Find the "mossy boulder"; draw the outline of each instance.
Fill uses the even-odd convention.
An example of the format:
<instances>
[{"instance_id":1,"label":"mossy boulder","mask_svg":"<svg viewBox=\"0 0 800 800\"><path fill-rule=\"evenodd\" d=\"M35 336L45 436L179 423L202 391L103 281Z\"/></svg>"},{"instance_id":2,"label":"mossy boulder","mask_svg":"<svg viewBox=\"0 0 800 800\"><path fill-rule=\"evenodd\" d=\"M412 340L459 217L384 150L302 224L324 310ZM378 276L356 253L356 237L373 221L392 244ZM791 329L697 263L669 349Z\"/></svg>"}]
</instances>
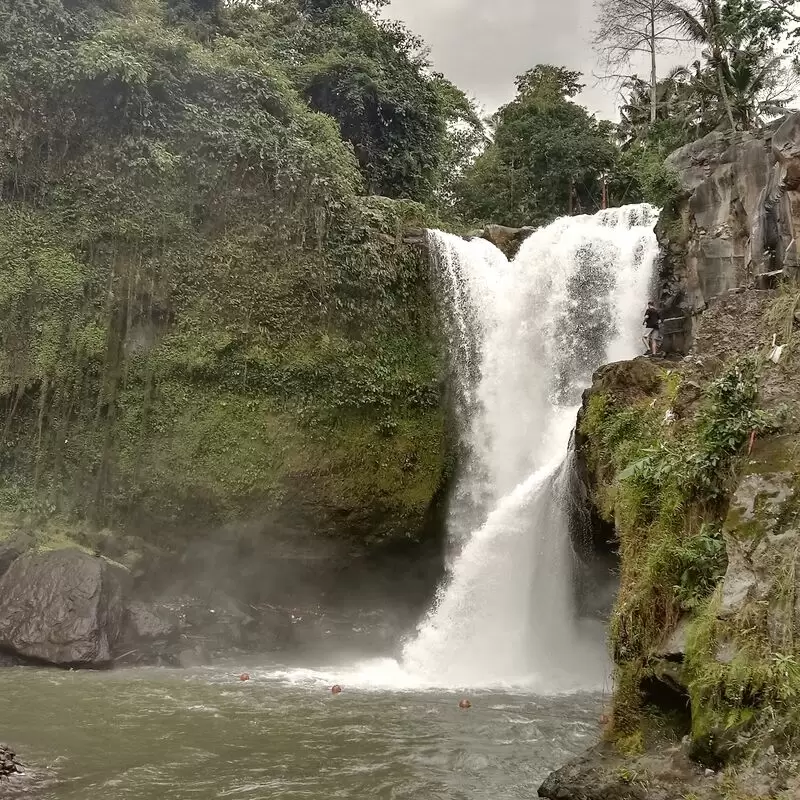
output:
<instances>
[{"instance_id":1,"label":"mossy boulder","mask_svg":"<svg viewBox=\"0 0 800 800\"><path fill-rule=\"evenodd\" d=\"M667 366L642 359L601 369L585 396L576 440L595 520L619 540L620 588L609 631L617 670L610 736L622 742L635 735L654 714L675 719L675 736L690 736L692 755L714 766L739 758L756 741L786 745L800 730L792 698L800 695L800 662L796 634L800 621L796 573L799 548L797 485L800 455L796 433L776 434L772 417L760 407L759 383L773 384L777 376L766 375L758 359L743 356L703 372L700 357Z\"/></svg>"}]
</instances>

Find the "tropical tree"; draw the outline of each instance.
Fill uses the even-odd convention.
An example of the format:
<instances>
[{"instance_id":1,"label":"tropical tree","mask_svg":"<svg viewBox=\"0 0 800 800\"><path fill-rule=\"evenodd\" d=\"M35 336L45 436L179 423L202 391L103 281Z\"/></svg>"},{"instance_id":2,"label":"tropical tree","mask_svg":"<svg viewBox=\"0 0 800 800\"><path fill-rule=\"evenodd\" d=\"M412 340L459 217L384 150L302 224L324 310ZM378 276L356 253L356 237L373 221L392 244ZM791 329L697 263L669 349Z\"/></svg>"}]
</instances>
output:
<instances>
[{"instance_id":1,"label":"tropical tree","mask_svg":"<svg viewBox=\"0 0 800 800\"><path fill-rule=\"evenodd\" d=\"M457 186L459 198L457 208L463 217L473 220L493 221L511 225L542 224L569 213L593 211L601 207L602 176L614 166L616 151L609 123L600 123L572 99L581 91L580 73L549 65L540 65L517 78L517 97L497 112L493 119L494 135L492 142L465 173Z\"/></svg>"},{"instance_id":2,"label":"tropical tree","mask_svg":"<svg viewBox=\"0 0 800 800\"><path fill-rule=\"evenodd\" d=\"M687 67L679 66L670 71L667 77L657 82L655 94L655 119L652 113L652 95L651 88L647 82L637 77L629 78L623 86L624 99L620 107L620 122L618 126L619 139L624 149L635 143L653 137L660 138L656 132L663 131L668 124L673 129L690 135L697 130L697 119L699 111L697 95L692 80L692 74Z\"/></svg>"},{"instance_id":3,"label":"tropical tree","mask_svg":"<svg viewBox=\"0 0 800 800\"><path fill-rule=\"evenodd\" d=\"M276 63L282 64L305 101L314 109L335 119L342 137L352 146L357 158L367 193L429 202L437 197L442 174L453 174L449 162L454 156L454 134L461 134L461 126L453 126L454 118L469 116L470 103L463 93L432 70L422 41L401 24L380 18L375 12L384 3L379 0L262 0L229 8L237 41L245 41Z\"/></svg>"},{"instance_id":4,"label":"tropical tree","mask_svg":"<svg viewBox=\"0 0 800 800\"><path fill-rule=\"evenodd\" d=\"M729 126L734 130L737 126L737 115L742 125L747 125L753 117L750 106L744 113L741 108L735 113L732 91L738 86L740 102L745 96L751 103L772 78L777 67L774 57L774 43L781 35L786 17L782 9L770 5L766 6L759 0L695 0L689 3L668 2L666 10L679 25L682 32L691 40L703 47L703 54L714 77L715 89ZM734 61L737 75L734 79Z\"/></svg>"},{"instance_id":5,"label":"tropical tree","mask_svg":"<svg viewBox=\"0 0 800 800\"><path fill-rule=\"evenodd\" d=\"M650 79L646 86L649 94L649 114L651 123L656 121L658 113L658 80L657 75L658 57L679 42L685 40L685 35L680 35L681 21L673 14L672 4L666 0L595 0L598 25L594 35L594 45L605 67L605 77L626 80L625 70L630 68L632 61L643 55L648 58L650 65Z\"/></svg>"}]
</instances>

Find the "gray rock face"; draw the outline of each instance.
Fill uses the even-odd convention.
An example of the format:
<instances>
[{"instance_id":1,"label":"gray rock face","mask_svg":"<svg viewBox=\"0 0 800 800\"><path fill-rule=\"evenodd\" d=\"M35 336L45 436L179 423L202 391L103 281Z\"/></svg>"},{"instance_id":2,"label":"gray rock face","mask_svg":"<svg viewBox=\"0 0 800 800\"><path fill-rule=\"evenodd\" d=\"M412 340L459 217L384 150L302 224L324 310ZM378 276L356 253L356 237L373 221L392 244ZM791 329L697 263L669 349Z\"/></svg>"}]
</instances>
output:
<instances>
[{"instance_id":1,"label":"gray rock face","mask_svg":"<svg viewBox=\"0 0 800 800\"><path fill-rule=\"evenodd\" d=\"M0 744L0 781L10 776L20 772L20 766L15 753L11 749L4 745Z\"/></svg>"},{"instance_id":2,"label":"gray rock face","mask_svg":"<svg viewBox=\"0 0 800 800\"><path fill-rule=\"evenodd\" d=\"M0 649L22 657L62 666L101 668L111 665L114 646L120 634L122 619L121 592L118 581L106 562L77 550L71 549L38 554L26 554L16 559L0 580Z\"/></svg>"},{"instance_id":3,"label":"gray rock face","mask_svg":"<svg viewBox=\"0 0 800 800\"><path fill-rule=\"evenodd\" d=\"M728 560L719 615L722 620L745 619L755 609L765 615L770 644L774 652L792 652L795 642L795 631L800 629L800 538L800 499L797 482L796 455L799 442L796 436L781 436L767 441L756 449L732 498L724 530Z\"/></svg>"},{"instance_id":4,"label":"gray rock face","mask_svg":"<svg viewBox=\"0 0 800 800\"><path fill-rule=\"evenodd\" d=\"M536 229L532 227L514 228L493 224L485 226L484 230L477 233L478 237L483 238L489 241L499 249L509 258L515 257L522 244Z\"/></svg>"},{"instance_id":5,"label":"gray rock face","mask_svg":"<svg viewBox=\"0 0 800 800\"><path fill-rule=\"evenodd\" d=\"M663 302L668 311L690 317L703 309L710 300L734 288L758 284L757 275L782 271L789 272L797 268L796 237L800 224L800 114L793 114L759 134L737 132L715 132L672 153L667 162L677 173L686 195L678 222L680 230L661 231L661 238L667 244L662 272Z\"/></svg>"},{"instance_id":6,"label":"gray rock face","mask_svg":"<svg viewBox=\"0 0 800 800\"><path fill-rule=\"evenodd\" d=\"M138 601L134 601L128 604L126 611L126 626L131 637L138 641L166 640L179 635L179 620L173 615L164 609Z\"/></svg>"}]
</instances>

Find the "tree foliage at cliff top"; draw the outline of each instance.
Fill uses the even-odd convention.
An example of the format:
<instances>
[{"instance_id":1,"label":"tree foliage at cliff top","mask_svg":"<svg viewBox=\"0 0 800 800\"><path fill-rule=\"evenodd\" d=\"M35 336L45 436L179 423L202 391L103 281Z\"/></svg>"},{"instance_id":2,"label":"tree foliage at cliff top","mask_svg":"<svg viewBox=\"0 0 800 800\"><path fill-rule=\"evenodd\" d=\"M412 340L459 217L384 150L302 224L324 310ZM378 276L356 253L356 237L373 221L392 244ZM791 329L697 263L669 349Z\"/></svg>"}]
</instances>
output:
<instances>
[{"instance_id":1,"label":"tree foliage at cliff top","mask_svg":"<svg viewBox=\"0 0 800 800\"><path fill-rule=\"evenodd\" d=\"M465 217L517 226L548 222L559 216L576 211L591 212L598 210L601 204L600 176L614 165L617 151L612 138L613 126L609 123L599 122L572 99L581 91L580 73L549 65L540 65L517 78L517 97L493 116L494 139L459 182L457 208Z\"/></svg>"},{"instance_id":2,"label":"tree foliage at cliff top","mask_svg":"<svg viewBox=\"0 0 800 800\"><path fill-rule=\"evenodd\" d=\"M399 198L428 199L453 148L447 134L449 115L470 112L440 77L428 74L404 31L379 25L359 4L282 1L235 5L147 0L24 0L0 6L0 400L4 496L54 508L67 504L103 517L134 513L177 521L201 507L205 519L278 505L294 492L309 511L388 508L397 527L417 524L442 475L442 430L438 391L438 349L422 263L398 242L403 223L423 221L426 211L414 202L362 198L365 184ZM409 113L420 97L424 114ZM342 70L344 52L353 70Z\"/></svg>"}]
</instances>

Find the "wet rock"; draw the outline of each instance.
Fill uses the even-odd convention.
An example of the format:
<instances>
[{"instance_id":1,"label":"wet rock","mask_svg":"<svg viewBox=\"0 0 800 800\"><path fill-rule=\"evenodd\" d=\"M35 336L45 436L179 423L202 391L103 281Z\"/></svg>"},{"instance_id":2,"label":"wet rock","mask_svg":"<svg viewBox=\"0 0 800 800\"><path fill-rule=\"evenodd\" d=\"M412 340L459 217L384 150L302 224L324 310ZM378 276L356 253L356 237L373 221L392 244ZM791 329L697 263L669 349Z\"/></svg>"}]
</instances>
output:
<instances>
[{"instance_id":1,"label":"wet rock","mask_svg":"<svg viewBox=\"0 0 800 800\"><path fill-rule=\"evenodd\" d=\"M133 601L126 607L126 625L131 636L136 640L144 641L173 638L179 634L179 621L170 611L155 604L149 604L139 601Z\"/></svg>"},{"instance_id":2,"label":"wet rock","mask_svg":"<svg viewBox=\"0 0 800 800\"><path fill-rule=\"evenodd\" d=\"M490 224L485 227L483 231L478 234L480 238L483 238L489 241L505 254L507 258L513 258L517 253L522 244L536 229L532 227L514 228L494 224Z\"/></svg>"},{"instance_id":3,"label":"wet rock","mask_svg":"<svg viewBox=\"0 0 800 800\"><path fill-rule=\"evenodd\" d=\"M687 796L697 795L712 783L700 767L692 763L678 745L665 743L661 746L640 756L626 758L619 755L609 746L598 746L548 776L537 792L540 797L549 800L685 800Z\"/></svg>"},{"instance_id":4,"label":"wet rock","mask_svg":"<svg viewBox=\"0 0 800 800\"><path fill-rule=\"evenodd\" d=\"M113 648L120 634L122 619L121 590L116 576L105 561L76 549L66 549L38 554L28 553L16 559L0 580L0 649L25 659L40 661L62 666L98 668L111 666Z\"/></svg>"},{"instance_id":5,"label":"wet rock","mask_svg":"<svg viewBox=\"0 0 800 800\"><path fill-rule=\"evenodd\" d=\"M14 751L4 745L0 744L0 781L13 775L21 772L21 767Z\"/></svg>"},{"instance_id":6,"label":"wet rock","mask_svg":"<svg viewBox=\"0 0 800 800\"><path fill-rule=\"evenodd\" d=\"M213 658L229 656L233 653L276 651L293 637L291 613L276 608L247 606L223 592L215 590L198 596L187 594L163 597L147 602L138 600L128 603L124 636L117 648L120 663L149 664L172 666L197 666L209 663Z\"/></svg>"},{"instance_id":7,"label":"wet rock","mask_svg":"<svg viewBox=\"0 0 800 800\"><path fill-rule=\"evenodd\" d=\"M127 604L124 617L123 634L117 646L115 661L125 664L151 664L165 666L177 664L177 653L180 648L180 621L174 613L156 603L150 603L134 600Z\"/></svg>"},{"instance_id":8,"label":"wet rock","mask_svg":"<svg viewBox=\"0 0 800 800\"><path fill-rule=\"evenodd\" d=\"M185 669L189 669L207 665L212 662L212 658L209 652L201 645L181 650L177 658L179 666Z\"/></svg>"}]
</instances>

